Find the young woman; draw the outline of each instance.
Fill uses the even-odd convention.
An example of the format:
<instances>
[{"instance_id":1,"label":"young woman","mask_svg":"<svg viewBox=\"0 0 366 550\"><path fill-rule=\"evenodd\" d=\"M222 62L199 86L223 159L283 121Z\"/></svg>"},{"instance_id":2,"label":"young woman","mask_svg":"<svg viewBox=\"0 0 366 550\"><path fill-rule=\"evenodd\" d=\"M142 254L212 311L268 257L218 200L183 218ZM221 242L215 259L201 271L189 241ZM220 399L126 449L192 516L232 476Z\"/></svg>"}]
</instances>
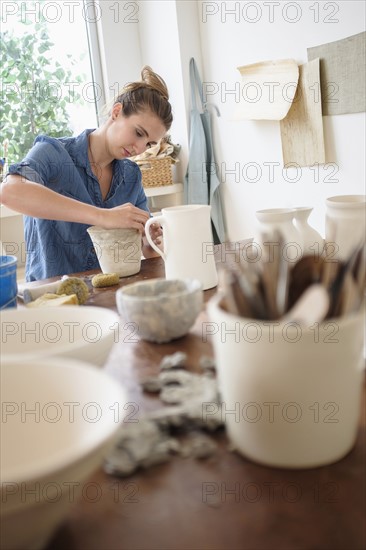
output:
<instances>
[{"instance_id":1,"label":"young woman","mask_svg":"<svg viewBox=\"0 0 366 550\"><path fill-rule=\"evenodd\" d=\"M0 201L12 209L25 214L24 222L27 253L26 268L26 277L28 281L99 268L98 260L86 229L93 224L107 228L134 228L141 232L143 239L143 255L149 257L155 254L144 238L144 227L149 215L147 201L141 181L141 173L137 165L127 158L141 153L164 137L172 122L172 112L166 83L146 65L141 72L142 80L125 86L116 100L106 121L100 128L93 130L88 129L76 137L55 139L47 136L37 137L32 148L22 162L10 166L8 174L0 188ZM161 228L153 225L153 238L158 242L161 235Z\"/></svg>"}]
</instances>

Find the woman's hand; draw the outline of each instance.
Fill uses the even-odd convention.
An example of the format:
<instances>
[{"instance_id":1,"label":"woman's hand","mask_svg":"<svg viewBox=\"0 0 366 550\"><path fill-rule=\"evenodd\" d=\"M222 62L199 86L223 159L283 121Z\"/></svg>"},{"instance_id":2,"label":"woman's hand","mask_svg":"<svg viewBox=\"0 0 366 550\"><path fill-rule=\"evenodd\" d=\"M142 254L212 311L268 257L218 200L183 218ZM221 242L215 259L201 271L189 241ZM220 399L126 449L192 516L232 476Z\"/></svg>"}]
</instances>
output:
<instances>
[{"instance_id":1,"label":"woman's hand","mask_svg":"<svg viewBox=\"0 0 366 550\"><path fill-rule=\"evenodd\" d=\"M162 228L161 228L160 224L156 223L154 223L150 225L150 234L151 238L156 245L157 246L161 245L161 238L163 234Z\"/></svg>"},{"instance_id":2,"label":"woman's hand","mask_svg":"<svg viewBox=\"0 0 366 550\"><path fill-rule=\"evenodd\" d=\"M136 207L130 203L127 203L123 205L109 209L99 209L100 219L96 225L99 225L107 229L118 228L133 228L138 230L142 235L142 252L145 258L149 258L158 256L158 253L154 250L146 239L145 230L145 224L149 217L149 213ZM162 244L162 230L160 224L152 224L150 227L150 234L153 241L159 248Z\"/></svg>"},{"instance_id":3,"label":"woman's hand","mask_svg":"<svg viewBox=\"0 0 366 550\"><path fill-rule=\"evenodd\" d=\"M156 223L150 225L150 235L155 245L161 248L162 244L162 238L163 233L162 229L160 225ZM144 234L142 244L142 252L145 258L157 257L159 254L153 249L148 241L147 242L146 234Z\"/></svg>"},{"instance_id":4,"label":"woman's hand","mask_svg":"<svg viewBox=\"0 0 366 550\"><path fill-rule=\"evenodd\" d=\"M100 220L97 224L107 229L120 228L133 228L138 230L142 234L144 234L144 229L146 221L149 219L149 213L129 203L128 203L109 209L99 209Z\"/></svg>"}]
</instances>

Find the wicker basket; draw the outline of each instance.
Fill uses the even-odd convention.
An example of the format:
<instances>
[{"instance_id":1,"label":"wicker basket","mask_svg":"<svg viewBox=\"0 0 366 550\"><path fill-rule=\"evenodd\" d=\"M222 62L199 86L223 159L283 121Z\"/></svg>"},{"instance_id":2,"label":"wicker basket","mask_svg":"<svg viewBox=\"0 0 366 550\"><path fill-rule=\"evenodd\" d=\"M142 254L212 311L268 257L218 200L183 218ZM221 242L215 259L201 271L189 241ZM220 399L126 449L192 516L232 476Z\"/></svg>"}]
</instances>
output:
<instances>
[{"instance_id":1,"label":"wicker basket","mask_svg":"<svg viewBox=\"0 0 366 550\"><path fill-rule=\"evenodd\" d=\"M144 187L154 187L166 185L170 185L173 183L172 178L172 169L171 165L172 163L170 157L159 159L150 159L148 162L139 164L141 170L142 176L142 182Z\"/></svg>"}]
</instances>

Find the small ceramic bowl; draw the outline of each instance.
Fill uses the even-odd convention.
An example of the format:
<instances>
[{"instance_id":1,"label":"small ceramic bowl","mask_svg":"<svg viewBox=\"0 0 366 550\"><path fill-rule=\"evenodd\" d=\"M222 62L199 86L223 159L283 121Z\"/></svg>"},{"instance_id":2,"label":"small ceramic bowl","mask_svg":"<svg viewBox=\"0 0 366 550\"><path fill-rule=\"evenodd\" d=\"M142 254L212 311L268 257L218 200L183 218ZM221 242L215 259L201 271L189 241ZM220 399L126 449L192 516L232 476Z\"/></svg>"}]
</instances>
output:
<instances>
[{"instance_id":1,"label":"small ceramic bowl","mask_svg":"<svg viewBox=\"0 0 366 550\"><path fill-rule=\"evenodd\" d=\"M183 336L187 333L195 321L202 308L203 302L203 294L201 282L195 279L169 280L161 279L153 279L131 284L118 289L116 293L116 300L119 313L128 321L136 324L139 335L142 339L158 343L164 343Z\"/></svg>"}]
</instances>

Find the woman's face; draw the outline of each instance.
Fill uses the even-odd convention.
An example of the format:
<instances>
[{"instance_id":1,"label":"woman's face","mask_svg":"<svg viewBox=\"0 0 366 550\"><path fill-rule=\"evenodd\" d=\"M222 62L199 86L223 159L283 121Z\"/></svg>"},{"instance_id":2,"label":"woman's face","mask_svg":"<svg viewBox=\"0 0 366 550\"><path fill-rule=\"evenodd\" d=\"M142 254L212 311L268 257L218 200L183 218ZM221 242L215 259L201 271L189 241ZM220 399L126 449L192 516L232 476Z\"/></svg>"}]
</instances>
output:
<instances>
[{"instance_id":1,"label":"woman's face","mask_svg":"<svg viewBox=\"0 0 366 550\"><path fill-rule=\"evenodd\" d=\"M166 133L166 128L158 117L149 111L131 115L127 118L123 114L122 104L115 104L111 114L111 122L107 130L107 145L110 155L115 159L122 159L141 154L149 147L156 144Z\"/></svg>"}]
</instances>

